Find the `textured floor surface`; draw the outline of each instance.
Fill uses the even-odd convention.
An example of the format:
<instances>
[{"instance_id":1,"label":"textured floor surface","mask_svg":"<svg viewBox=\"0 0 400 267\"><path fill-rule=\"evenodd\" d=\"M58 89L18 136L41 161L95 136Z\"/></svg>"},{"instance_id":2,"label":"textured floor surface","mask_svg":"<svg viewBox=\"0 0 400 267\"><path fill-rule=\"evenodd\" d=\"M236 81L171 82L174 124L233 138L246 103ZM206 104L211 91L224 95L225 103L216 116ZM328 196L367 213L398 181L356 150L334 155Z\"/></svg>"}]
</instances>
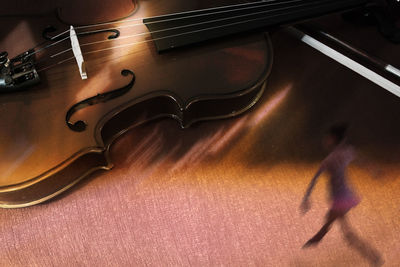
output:
<instances>
[{"instance_id":1,"label":"textured floor surface","mask_svg":"<svg viewBox=\"0 0 400 267\"><path fill-rule=\"evenodd\" d=\"M400 234L399 209L400 205L400 99L392 95L281 32L277 32L272 37L275 48L274 67L269 80L268 88L260 103L249 113L231 120L202 123L184 131L171 119L143 126L127 134L114 145L112 153L116 166L112 171L100 173L85 181L69 192L48 203L24 209L0 210L0 266L270 266L369 266L368 261L344 241L340 227L335 225L318 247L302 250L302 246L321 226L328 207L325 178L319 181L312 196L312 209L304 216L300 215L299 204L309 181L326 153L321 148L321 138L325 129L335 121L347 121L350 125L349 140L357 149L361 160L352 164L349 170L350 179L362 199L362 203L349 213L349 221L359 237L380 252L385 261L385 266L400 266ZM386 42L373 30L332 23L328 25L340 36L382 58L400 66L399 47Z\"/></svg>"}]
</instances>

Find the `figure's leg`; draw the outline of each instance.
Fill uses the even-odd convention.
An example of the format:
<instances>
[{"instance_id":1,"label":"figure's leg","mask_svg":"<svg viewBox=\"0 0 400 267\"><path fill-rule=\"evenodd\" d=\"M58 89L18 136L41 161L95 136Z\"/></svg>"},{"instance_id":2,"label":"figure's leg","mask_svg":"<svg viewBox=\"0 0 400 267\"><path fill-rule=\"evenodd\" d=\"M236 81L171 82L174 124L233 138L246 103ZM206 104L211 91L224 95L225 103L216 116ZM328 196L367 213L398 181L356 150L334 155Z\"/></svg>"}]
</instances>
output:
<instances>
[{"instance_id":1,"label":"figure's leg","mask_svg":"<svg viewBox=\"0 0 400 267\"><path fill-rule=\"evenodd\" d=\"M322 240L322 239L327 233L330 229L333 222L338 218L342 216L342 214L340 214L331 210L326 217L326 221L325 223L316 235L315 235L303 245L303 248L306 248L310 246L315 245L320 241Z\"/></svg>"},{"instance_id":2,"label":"figure's leg","mask_svg":"<svg viewBox=\"0 0 400 267\"><path fill-rule=\"evenodd\" d=\"M346 218L344 216L340 218L341 226L345 239L349 245L353 247L365 258L370 261L373 266L381 266L384 262L379 252L371 246L365 241L358 237L354 231L353 231Z\"/></svg>"}]
</instances>

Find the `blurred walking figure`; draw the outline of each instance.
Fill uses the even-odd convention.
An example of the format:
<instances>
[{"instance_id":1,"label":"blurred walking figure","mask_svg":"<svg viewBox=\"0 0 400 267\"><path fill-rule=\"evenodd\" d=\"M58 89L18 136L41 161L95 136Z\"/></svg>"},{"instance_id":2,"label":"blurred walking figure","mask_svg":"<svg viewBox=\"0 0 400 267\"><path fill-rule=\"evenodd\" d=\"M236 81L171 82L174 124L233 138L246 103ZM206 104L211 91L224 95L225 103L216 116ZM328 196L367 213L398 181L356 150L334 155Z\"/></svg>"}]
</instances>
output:
<instances>
[{"instance_id":1,"label":"blurred walking figure","mask_svg":"<svg viewBox=\"0 0 400 267\"><path fill-rule=\"evenodd\" d=\"M347 144L345 138L347 128L347 124L340 124L332 126L324 138L323 143L324 148L330 151L329 155L324 159L320 167L310 183L301 204L301 209L304 213L308 211L310 207L309 197L318 179L322 173L326 171L329 175L329 184L332 203L327 215L325 223L317 234L316 234L304 244L303 248L318 244L331 228L332 223L338 219L341 223L343 233L345 238L349 244L354 247L366 258L374 265L382 265L382 260L378 252L369 246L359 238L351 229L346 219L347 212L360 203L360 200L348 183L346 172L347 167L354 158L355 154L353 147Z\"/></svg>"}]
</instances>

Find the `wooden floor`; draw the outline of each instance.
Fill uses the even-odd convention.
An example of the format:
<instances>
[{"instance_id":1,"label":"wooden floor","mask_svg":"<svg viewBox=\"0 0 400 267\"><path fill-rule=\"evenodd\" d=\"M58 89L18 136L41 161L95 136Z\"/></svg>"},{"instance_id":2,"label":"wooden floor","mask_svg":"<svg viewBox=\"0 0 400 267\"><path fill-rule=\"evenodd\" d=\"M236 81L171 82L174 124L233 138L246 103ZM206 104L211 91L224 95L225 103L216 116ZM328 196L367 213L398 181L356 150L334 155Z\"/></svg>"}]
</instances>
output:
<instances>
[{"instance_id":1,"label":"wooden floor","mask_svg":"<svg viewBox=\"0 0 400 267\"><path fill-rule=\"evenodd\" d=\"M320 228L329 205L327 200L326 179L321 179L312 195L312 210L302 217L299 211L300 202L307 185L326 153L321 149L321 139L325 129L334 122L345 121L350 124L349 140L357 149L362 160L350 166L349 173L351 182L362 199L361 203L349 213L349 220L356 234L365 242L380 252L385 262L384 266L399 266L400 212L400 99L341 66L279 30L271 36L275 51L274 66L265 95L252 111L238 118L197 124L186 130L181 130L175 121L165 120L145 125L127 134L116 143L112 153L116 166L112 171L100 173L54 200L41 205L22 209L0 210L0 266L279 266L369 266L369 262L344 240L339 226L335 225L322 242L315 248L301 249L302 245ZM371 28L360 28L332 19L325 27L338 35L373 54L400 66L400 47L389 43Z\"/></svg>"}]
</instances>

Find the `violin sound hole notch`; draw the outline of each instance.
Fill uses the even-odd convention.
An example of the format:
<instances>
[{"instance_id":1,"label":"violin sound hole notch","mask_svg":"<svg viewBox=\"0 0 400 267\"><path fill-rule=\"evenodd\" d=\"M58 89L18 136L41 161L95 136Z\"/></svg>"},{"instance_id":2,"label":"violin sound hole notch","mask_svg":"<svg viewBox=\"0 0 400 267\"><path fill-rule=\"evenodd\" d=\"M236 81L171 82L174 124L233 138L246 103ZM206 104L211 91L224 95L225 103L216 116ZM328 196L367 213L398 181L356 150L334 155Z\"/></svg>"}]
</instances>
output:
<instances>
[{"instance_id":1,"label":"violin sound hole notch","mask_svg":"<svg viewBox=\"0 0 400 267\"><path fill-rule=\"evenodd\" d=\"M126 86L104 93L94 96L79 102L73 105L68 111L66 115L66 123L69 128L73 131L77 132L81 132L85 131L87 127L87 123L83 120L79 120L75 122L71 122L70 120L73 114L78 111L89 106L92 106L97 104L104 103L128 93L133 86L135 81L135 74L130 70L125 69L121 71L121 75L126 76L131 75L132 77L130 82Z\"/></svg>"},{"instance_id":2,"label":"violin sound hole notch","mask_svg":"<svg viewBox=\"0 0 400 267\"><path fill-rule=\"evenodd\" d=\"M56 35L50 35L58 30L55 27L50 25L45 28L42 33L42 37L47 40L50 41L55 42L60 41L66 38L68 38L68 32L62 34ZM109 39L115 39L119 37L120 35L120 31L116 29L102 29L100 30L99 30L84 32L77 33L77 36L86 36L103 33L112 33L106 38Z\"/></svg>"}]
</instances>

